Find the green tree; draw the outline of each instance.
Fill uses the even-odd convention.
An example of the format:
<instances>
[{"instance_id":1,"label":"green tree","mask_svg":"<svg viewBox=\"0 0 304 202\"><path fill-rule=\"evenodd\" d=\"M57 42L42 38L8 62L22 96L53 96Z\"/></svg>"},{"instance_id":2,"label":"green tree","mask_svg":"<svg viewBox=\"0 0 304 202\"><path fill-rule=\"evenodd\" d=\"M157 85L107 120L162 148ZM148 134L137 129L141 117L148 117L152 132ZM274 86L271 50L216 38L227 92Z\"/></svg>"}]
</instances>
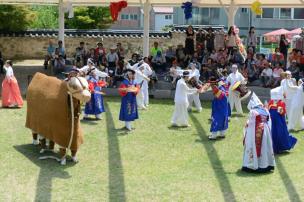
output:
<instances>
[{"instance_id":1,"label":"green tree","mask_svg":"<svg viewBox=\"0 0 304 202\"><path fill-rule=\"evenodd\" d=\"M74 18L68 19L67 17L65 21L66 27L66 28L75 29L105 29L110 27L112 23L112 21L109 8L107 7L77 7L75 8L74 9Z\"/></svg>"},{"instance_id":2,"label":"green tree","mask_svg":"<svg viewBox=\"0 0 304 202\"><path fill-rule=\"evenodd\" d=\"M30 10L28 6L22 6L4 5L0 5L0 30L9 31L19 31L26 30L36 17L35 13Z\"/></svg>"},{"instance_id":3,"label":"green tree","mask_svg":"<svg viewBox=\"0 0 304 202\"><path fill-rule=\"evenodd\" d=\"M30 26L30 28L43 29L53 29L58 28L58 7L56 6L32 6L31 8L34 13L35 11L36 16L35 20L33 22Z\"/></svg>"}]
</instances>

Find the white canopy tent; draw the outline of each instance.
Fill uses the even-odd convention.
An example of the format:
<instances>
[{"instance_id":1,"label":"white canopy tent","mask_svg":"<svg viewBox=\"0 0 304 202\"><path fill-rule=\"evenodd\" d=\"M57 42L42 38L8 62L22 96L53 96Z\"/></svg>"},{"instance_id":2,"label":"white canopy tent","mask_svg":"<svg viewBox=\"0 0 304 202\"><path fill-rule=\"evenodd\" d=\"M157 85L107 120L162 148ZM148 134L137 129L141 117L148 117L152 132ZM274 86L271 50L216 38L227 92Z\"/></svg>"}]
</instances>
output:
<instances>
[{"instance_id":1,"label":"white canopy tent","mask_svg":"<svg viewBox=\"0 0 304 202\"><path fill-rule=\"evenodd\" d=\"M67 5L78 6L109 6L111 2L117 2L120 0L0 0L0 4L23 4L54 5L58 5L59 11L59 29L58 38L64 42L64 13L66 9ZM161 6L180 7L182 3L191 0L127 0L129 6L138 6L142 7L144 15L144 32L143 55L148 57L149 51L149 30L150 14L150 10L152 6ZM228 26L233 25L236 12L239 7L250 7L255 0L192 0L193 7L224 7L228 18ZM304 8L304 0L259 0L263 7L269 7L273 8L277 7L282 8Z\"/></svg>"}]
</instances>

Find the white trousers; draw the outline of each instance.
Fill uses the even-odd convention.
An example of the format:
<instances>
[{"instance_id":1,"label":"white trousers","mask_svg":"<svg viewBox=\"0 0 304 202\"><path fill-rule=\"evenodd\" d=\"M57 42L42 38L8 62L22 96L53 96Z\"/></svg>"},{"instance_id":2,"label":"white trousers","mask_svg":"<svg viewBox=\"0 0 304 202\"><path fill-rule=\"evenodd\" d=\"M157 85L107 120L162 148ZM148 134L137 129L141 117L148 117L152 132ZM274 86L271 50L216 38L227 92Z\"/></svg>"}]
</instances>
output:
<instances>
[{"instance_id":1,"label":"white trousers","mask_svg":"<svg viewBox=\"0 0 304 202\"><path fill-rule=\"evenodd\" d=\"M238 94L234 93L236 92L231 91L230 90L228 99L229 101L231 109L231 113L233 111L234 107L235 107L238 114L243 114L243 112L240 98L239 98Z\"/></svg>"},{"instance_id":2,"label":"white trousers","mask_svg":"<svg viewBox=\"0 0 304 202\"><path fill-rule=\"evenodd\" d=\"M203 110L202 109L200 100L199 95L198 93L192 93L194 94L189 94L188 97L189 104L189 108L191 108L194 102L194 104L195 108L199 111Z\"/></svg>"},{"instance_id":3,"label":"white trousers","mask_svg":"<svg viewBox=\"0 0 304 202\"><path fill-rule=\"evenodd\" d=\"M149 105L149 95L148 86L148 82L146 81L145 80L142 86L143 99L143 103L145 106Z\"/></svg>"},{"instance_id":4,"label":"white trousers","mask_svg":"<svg viewBox=\"0 0 304 202\"><path fill-rule=\"evenodd\" d=\"M130 130L132 129L131 125L131 121L125 121L125 127Z\"/></svg>"},{"instance_id":5,"label":"white trousers","mask_svg":"<svg viewBox=\"0 0 304 202\"><path fill-rule=\"evenodd\" d=\"M175 106L173 114L171 121L172 124L183 126L187 126L188 124L188 108L189 104L187 103L175 103Z\"/></svg>"},{"instance_id":6,"label":"white trousers","mask_svg":"<svg viewBox=\"0 0 304 202\"><path fill-rule=\"evenodd\" d=\"M136 97L136 100L138 108L143 108L144 106L144 96L142 90L141 88Z\"/></svg>"}]
</instances>

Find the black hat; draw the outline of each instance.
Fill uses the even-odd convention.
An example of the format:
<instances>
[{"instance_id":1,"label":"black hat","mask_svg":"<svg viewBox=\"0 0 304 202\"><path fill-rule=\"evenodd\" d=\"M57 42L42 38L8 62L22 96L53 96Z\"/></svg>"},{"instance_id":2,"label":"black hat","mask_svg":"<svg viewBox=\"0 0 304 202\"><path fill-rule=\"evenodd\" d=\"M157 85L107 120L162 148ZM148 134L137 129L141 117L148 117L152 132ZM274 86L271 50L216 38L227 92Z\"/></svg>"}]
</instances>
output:
<instances>
[{"instance_id":1,"label":"black hat","mask_svg":"<svg viewBox=\"0 0 304 202\"><path fill-rule=\"evenodd\" d=\"M184 71L183 74L183 76L189 76L190 72L188 71Z\"/></svg>"}]
</instances>

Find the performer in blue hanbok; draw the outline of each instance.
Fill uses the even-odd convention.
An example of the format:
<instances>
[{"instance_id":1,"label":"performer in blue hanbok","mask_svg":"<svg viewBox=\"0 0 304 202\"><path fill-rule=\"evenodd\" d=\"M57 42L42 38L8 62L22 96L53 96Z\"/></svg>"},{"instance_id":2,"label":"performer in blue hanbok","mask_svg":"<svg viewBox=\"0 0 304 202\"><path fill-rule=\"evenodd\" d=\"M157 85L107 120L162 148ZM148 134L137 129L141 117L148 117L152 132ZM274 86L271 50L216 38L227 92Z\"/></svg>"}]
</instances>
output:
<instances>
[{"instance_id":1,"label":"performer in blue hanbok","mask_svg":"<svg viewBox=\"0 0 304 202\"><path fill-rule=\"evenodd\" d=\"M135 71L130 69L127 69L126 77L118 89L121 96L122 96L120 113L119 118L120 121L125 121L125 127L130 131L132 130L131 123L131 121L138 119L138 112L136 100L136 96L140 89L139 84L138 86L134 80L135 78Z\"/></svg>"},{"instance_id":2,"label":"performer in blue hanbok","mask_svg":"<svg viewBox=\"0 0 304 202\"><path fill-rule=\"evenodd\" d=\"M223 72L222 70L223 76L219 79L223 82L223 86L225 89L226 93L226 97L228 98L229 96L229 88L230 86L228 81L227 80L227 76L224 74L228 71L225 70ZM230 120L231 116L231 109L230 104L228 99L227 100L228 106L228 120Z\"/></svg>"},{"instance_id":3,"label":"performer in blue hanbok","mask_svg":"<svg viewBox=\"0 0 304 202\"><path fill-rule=\"evenodd\" d=\"M212 121L210 130L211 134L209 137L210 140L214 140L218 137L220 138L224 138L225 136L225 132L228 128L228 102L226 92L223 81L218 82L213 76L210 80L211 87L214 95L214 98L212 102L212 113L211 117Z\"/></svg>"},{"instance_id":4,"label":"performer in blue hanbok","mask_svg":"<svg viewBox=\"0 0 304 202\"><path fill-rule=\"evenodd\" d=\"M292 149L295 145L297 141L297 139L291 135L289 134L286 123L285 119L286 111L286 106L283 100L283 91L282 87L278 87L276 88L271 90L271 99L269 102L268 106L271 118L272 124L272 132L273 150L275 154L281 153L284 151Z\"/></svg>"},{"instance_id":5,"label":"performer in blue hanbok","mask_svg":"<svg viewBox=\"0 0 304 202\"><path fill-rule=\"evenodd\" d=\"M102 88L106 86L106 82L98 79L98 77L92 75L88 77L89 89L91 93L91 99L90 101L86 103L84 113L84 119L88 119L88 116L91 115L95 115L95 116L97 120L101 120L101 114L106 111L105 110L103 101L103 97Z\"/></svg>"}]
</instances>

